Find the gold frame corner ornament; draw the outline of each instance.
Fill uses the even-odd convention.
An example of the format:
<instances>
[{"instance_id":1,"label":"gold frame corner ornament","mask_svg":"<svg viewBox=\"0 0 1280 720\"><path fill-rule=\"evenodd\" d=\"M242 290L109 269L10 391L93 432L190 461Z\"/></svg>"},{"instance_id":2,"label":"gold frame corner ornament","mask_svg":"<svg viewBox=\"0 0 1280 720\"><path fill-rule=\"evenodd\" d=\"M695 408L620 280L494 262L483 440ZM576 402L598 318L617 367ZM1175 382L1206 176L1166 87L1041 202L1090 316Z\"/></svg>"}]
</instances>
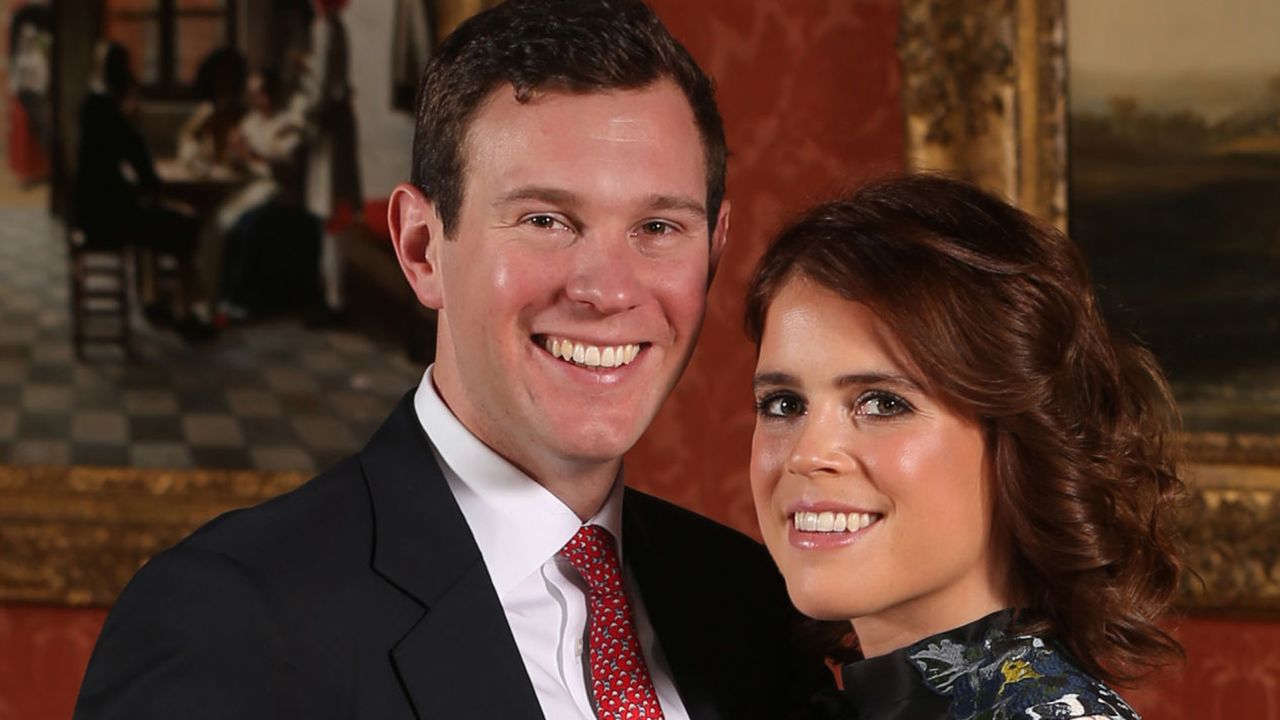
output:
<instances>
[{"instance_id":1,"label":"gold frame corner ornament","mask_svg":"<svg viewBox=\"0 0 1280 720\"><path fill-rule=\"evenodd\" d=\"M1184 574L1180 603L1187 610L1225 614L1274 617L1280 614L1280 467L1199 464L1191 468L1191 493L1180 517L1180 527L1185 547L1185 564L1192 571Z\"/></svg>"}]
</instances>

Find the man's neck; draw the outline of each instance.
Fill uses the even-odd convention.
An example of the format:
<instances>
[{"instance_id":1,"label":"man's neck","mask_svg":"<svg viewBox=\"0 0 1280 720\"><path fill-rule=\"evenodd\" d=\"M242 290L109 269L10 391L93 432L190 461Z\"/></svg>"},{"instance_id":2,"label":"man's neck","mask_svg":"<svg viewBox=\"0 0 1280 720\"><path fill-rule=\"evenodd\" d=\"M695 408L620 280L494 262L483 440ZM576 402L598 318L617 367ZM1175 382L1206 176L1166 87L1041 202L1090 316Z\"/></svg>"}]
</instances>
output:
<instances>
[{"instance_id":1,"label":"man's neck","mask_svg":"<svg viewBox=\"0 0 1280 720\"><path fill-rule=\"evenodd\" d=\"M555 496L584 521L595 515L603 506L619 477L622 464L621 458L605 460L573 461L560 458L533 458L523 457L498 443L488 440L468 427L469 432L508 462Z\"/></svg>"},{"instance_id":2,"label":"man's neck","mask_svg":"<svg viewBox=\"0 0 1280 720\"><path fill-rule=\"evenodd\" d=\"M622 464L621 457L602 460L575 460L556 457L529 457L503 442L501 437L488 437L462 418L449 400L448 393L442 391L432 374L432 387L445 406L470 434L554 495L584 521L598 513L618 480Z\"/></svg>"},{"instance_id":3,"label":"man's neck","mask_svg":"<svg viewBox=\"0 0 1280 720\"><path fill-rule=\"evenodd\" d=\"M550 468L543 471L521 467L528 475L554 495L584 521L597 514L608 498L619 478L621 459L616 459L603 464L593 463L588 467L574 467Z\"/></svg>"}]
</instances>

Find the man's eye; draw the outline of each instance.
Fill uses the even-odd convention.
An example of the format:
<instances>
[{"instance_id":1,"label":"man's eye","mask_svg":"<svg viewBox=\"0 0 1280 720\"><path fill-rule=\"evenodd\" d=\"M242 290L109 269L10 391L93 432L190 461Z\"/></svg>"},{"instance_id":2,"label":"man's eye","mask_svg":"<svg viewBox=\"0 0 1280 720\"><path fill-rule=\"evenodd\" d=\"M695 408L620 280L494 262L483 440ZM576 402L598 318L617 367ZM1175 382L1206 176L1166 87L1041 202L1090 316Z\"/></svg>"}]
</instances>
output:
<instances>
[{"instance_id":1,"label":"man's eye","mask_svg":"<svg viewBox=\"0 0 1280 720\"><path fill-rule=\"evenodd\" d=\"M913 407L905 400L894 394L882 391L872 391L864 394L858 398L856 405L856 414L875 417L892 417L913 411Z\"/></svg>"},{"instance_id":2,"label":"man's eye","mask_svg":"<svg viewBox=\"0 0 1280 720\"><path fill-rule=\"evenodd\" d=\"M540 229L557 229L565 227L563 223L555 217L550 215L541 214L539 215L533 215L526 217L523 221L524 223Z\"/></svg>"},{"instance_id":3,"label":"man's eye","mask_svg":"<svg viewBox=\"0 0 1280 720\"><path fill-rule=\"evenodd\" d=\"M778 418L795 417L803 414L805 410L804 401L800 398L791 394L774 394L762 398L757 401L757 413L763 417Z\"/></svg>"},{"instance_id":4,"label":"man's eye","mask_svg":"<svg viewBox=\"0 0 1280 720\"><path fill-rule=\"evenodd\" d=\"M664 221L655 221L646 221L641 225L641 229L645 234L652 235L662 235L674 232L675 228L671 224Z\"/></svg>"}]
</instances>

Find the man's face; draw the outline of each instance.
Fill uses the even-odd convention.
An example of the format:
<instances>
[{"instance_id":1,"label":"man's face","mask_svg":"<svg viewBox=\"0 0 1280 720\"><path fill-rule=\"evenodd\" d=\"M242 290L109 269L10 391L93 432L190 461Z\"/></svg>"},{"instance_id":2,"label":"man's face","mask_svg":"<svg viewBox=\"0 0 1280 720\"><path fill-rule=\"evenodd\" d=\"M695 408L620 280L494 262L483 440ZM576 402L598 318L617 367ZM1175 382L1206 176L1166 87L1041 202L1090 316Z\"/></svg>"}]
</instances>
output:
<instances>
[{"instance_id":1,"label":"man's face","mask_svg":"<svg viewBox=\"0 0 1280 720\"><path fill-rule=\"evenodd\" d=\"M428 251L437 276L440 331L434 379L443 397L460 420L485 443L541 481L544 474L581 471L615 461L638 440L685 367L703 318L709 276L723 242L728 206L721 213L714 239L708 237L705 157L691 109L677 85L665 79L639 90L577 94L546 92L521 105L508 85L493 92L470 124L464 151L465 190L453 238L431 242Z\"/></svg>"}]
</instances>

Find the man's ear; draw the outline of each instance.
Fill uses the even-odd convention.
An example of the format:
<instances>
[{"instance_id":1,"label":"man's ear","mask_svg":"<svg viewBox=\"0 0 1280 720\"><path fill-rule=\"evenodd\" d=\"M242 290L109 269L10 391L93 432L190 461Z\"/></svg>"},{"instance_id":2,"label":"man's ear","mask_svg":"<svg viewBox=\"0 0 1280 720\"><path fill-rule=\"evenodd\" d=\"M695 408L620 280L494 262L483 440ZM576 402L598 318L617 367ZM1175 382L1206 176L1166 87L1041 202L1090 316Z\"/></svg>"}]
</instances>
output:
<instances>
[{"instance_id":1,"label":"man's ear","mask_svg":"<svg viewBox=\"0 0 1280 720\"><path fill-rule=\"evenodd\" d=\"M728 200L724 200L721 205L717 221L710 240L708 288L713 279L728 238L731 205Z\"/></svg>"},{"instance_id":2,"label":"man's ear","mask_svg":"<svg viewBox=\"0 0 1280 720\"><path fill-rule=\"evenodd\" d=\"M443 226L433 202L424 197L416 187L407 183L400 183L391 193L388 206L388 225L394 250L403 273L420 303L438 311L442 306L442 279L439 261L441 244L444 240Z\"/></svg>"}]
</instances>

